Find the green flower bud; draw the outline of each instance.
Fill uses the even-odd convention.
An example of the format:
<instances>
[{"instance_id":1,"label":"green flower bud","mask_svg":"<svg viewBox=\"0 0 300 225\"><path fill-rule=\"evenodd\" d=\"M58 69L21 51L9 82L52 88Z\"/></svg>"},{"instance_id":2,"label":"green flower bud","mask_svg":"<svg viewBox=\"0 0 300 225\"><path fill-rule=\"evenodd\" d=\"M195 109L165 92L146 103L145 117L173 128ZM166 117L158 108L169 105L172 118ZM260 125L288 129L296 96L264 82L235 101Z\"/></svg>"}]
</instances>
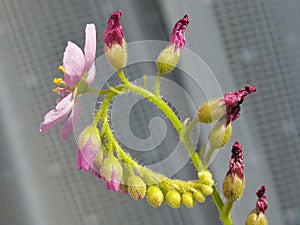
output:
<instances>
[{"instance_id":1,"label":"green flower bud","mask_svg":"<svg viewBox=\"0 0 300 225\"><path fill-rule=\"evenodd\" d=\"M230 122L227 126L226 123L227 122L223 120L219 120L213 128L209 136L209 142L211 146L213 149L217 149L221 148L226 144L227 144L231 137L232 131L232 126Z\"/></svg>"},{"instance_id":2,"label":"green flower bud","mask_svg":"<svg viewBox=\"0 0 300 225\"><path fill-rule=\"evenodd\" d=\"M143 199L145 197L146 193L146 185L142 179L139 176L133 175L129 177L127 183L128 187L128 191L131 197L135 200Z\"/></svg>"},{"instance_id":3,"label":"green flower bud","mask_svg":"<svg viewBox=\"0 0 300 225\"><path fill-rule=\"evenodd\" d=\"M226 112L226 109L224 101L222 98L217 98L208 101L202 105L198 112L198 117L200 122L206 123L210 123L220 119Z\"/></svg>"},{"instance_id":4,"label":"green flower bud","mask_svg":"<svg viewBox=\"0 0 300 225\"><path fill-rule=\"evenodd\" d=\"M202 193L205 195L211 195L213 191L213 188L210 186L204 184L200 184L200 188Z\"/></svg>"},{"instance_id":5,"label":"green flower bud","mask_svg":"<svg viewBox=\"0 0 300 225\"><path fill-rule=\"evenodd\" d=\"M208 186L212 186L214 183L214 179L213 181L212 175L208 170L204 170L199 172L198 173L198 177L202 185L203 184L204 184Z\"/></svg>"},{"instance_id":6,"label":"green flower bud","mask_svg":"<svg viewBox=\"0 0 300 225\"><path fill-rule=\"evenodd\" d=\"M182 196L182 201L185 206L186 204L186 207L191 208L194 206L194 199L192 194L190 193L184 193Z\"/></svg>"},{"instance_id":7,"label":"green flower bud","mask_svg":"<svg viewBox=\"0 0 300 225\"><path fill-rule=\"evenodd\" d=\"M225 178L223 184L223 193L226 198L230 201L235 201L240 198L243 194L245 186L245 179L243 178L241 179L237 176L233 176L230 174L228 174Z\"/></svg>"},{"instance_id":8,"label":"green flower bud","mask_svg":"<svg viewBox=\"0 0 300 225\"><path fill-rule=\"evenodd\" d=\"M158 207L163 203L164 197L162 191L156 186L150 186L147 191L147 200L149 204L156 208L157 207Z\"/></svg>"},{"instance_id":9,"label":"green flower bud","mask_svg":"<svg viewBox=\"0 0 300 225\"><path fill-rule=\"evenodd\" d=\"M195 191L194 193L193 191L193 196L195 200L201 203L203 203L205 200L205 195L199 191Z\"/></svg>"},{"instance_id":10,"label":"green flower bud","mask_svg":"<svg viewBox=\"0 0 300 225\"><path fill-rule=\"evenodd\" d=\"M176 191L170 190L172 191L168 191L165 197L165 200L167 204L173 208L179 208L181 203L181 198L180 194Z\"/></svg>"},{"instance_id":11,"label":"green flower bud","mask_svg":"<svg viewBox=\"0 0 300 225\"><path fill-rule=\"evenodd\" d=\"M165 74L170 72L173 71L179 60L180 56L180 49L176 49L174 45L170 45L163 49L162 51L158 57L156 62L158 70L159 70L160 74Z\"/></svg>"},{"instance_id":12,"label":"green flower bud","mask_svg":"<svg viewBox=\"0 0 300 225\"><path fill-rule=\"evenodd\" d=\"M257 212L256 208L255 210L252 211L248 216L246 220L246 225L268 225L268 221L267 218L263 212Z\"/></svg>"},{"instance_id":13,"label":"green flower bud","mask_svg":"<svg viewBox=\"0 0 300 225\"><path fill-rule=\"evenodd\" d=\"M108 156L103 162L102 172L106 184L106 188L110 190L119 191L120 181L121 183L123 173L123 169L118 159L112 156Z\"/></svg>"}]
</instances>

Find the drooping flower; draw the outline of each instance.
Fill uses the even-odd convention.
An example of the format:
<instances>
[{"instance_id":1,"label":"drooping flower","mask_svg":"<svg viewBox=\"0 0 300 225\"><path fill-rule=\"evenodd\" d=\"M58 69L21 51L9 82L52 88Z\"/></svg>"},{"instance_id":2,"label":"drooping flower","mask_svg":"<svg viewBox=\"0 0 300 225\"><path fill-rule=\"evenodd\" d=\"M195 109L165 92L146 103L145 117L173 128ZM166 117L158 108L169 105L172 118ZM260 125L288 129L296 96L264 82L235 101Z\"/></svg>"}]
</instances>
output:
<instances>
[{"instance_id":1,"label":"drooping flower","mask_svg":"<svg viewBox=\"0 0 300 225\"><path fill-rule=\"evenodd\" d=\"M169 45L164 49L162 51L158 57L156 61L157 67L161 75L173 71L179 60L180 56L181 53L185 45L185 32L187 27L189 23L189 19L187 14L182 18L174 25L173 30L170 36L169 43Z\"/></svg>"},{"instance_id":2,"label":"drooping flower","mask_svg":"<svg viewBox=\"0 0 300 225\"><path fill-rule=\"evenodd\" d=\"M235 92L230 92L226 94L225 94L223 98L218 98L211 100L208 101L202 105L198 112L198 117L200 122L206 123L210 123L220 119L223 117L227 118L226 119L226 125L230 124L231 123L238 118L239 118L240 114L241 107L240 106L247 97L247 95L248 95L256 91L256 86L246 85L245 87Z\"/></svg>"},{"instance_id":3,"label":"drooping flower","mask_svg":"<svg viewBox=\"0 0 300 225\"><path fill-rule=\"evenodd\" d=\"M251 211L246 220L246 225L267 225L268 223L267 216L266 218L265 211L266 211L268 207L268 203L267 201L265 191L266 193L266 187L264 184L256 193L256 194L258 198L255 209L252 211Z\"/></svg>"},{"instance_id":4,"label":"drooping flower","mask_svg":"<svg viewBox=\"0 0 300 225\"><path fill-rule=\"evenodd\" d=\"M236 141L233 145L232 148L232 155L229 164L229 169L224 180L223 185L223 191L224 195L228 200L233 201L239 199L242 195L244 191L245 186L244 165L242 149L242 147L239 142Z\"/></svg>"},{"instance_id":5,"label":"drooping flower","mask_svg":"<svg viewBox=\"0 0 300 225\"><path fill-rule=\"evenodd\" d=\"M81 105L78 97L87 91L88 85L93 82L95 75L95 68L94 63L96 51L96 30L94 24L87 24L85 31L85 43L84 52L75 44L73 42L69 41L64 53L63 60L63 66L58 67L60 68L64 74L64 79L60 78L55 78L54 81L55 84L63 87L58 87L52 90L61 96L58 100L55 109L51 110L44 116L44 120L40 126L40 132L45 132L54 127L68 116L69 116L61 130L61 138L65 140L69 138L73 131L73 127L79 120L81 113Z\"/></svg>"},{"instance_id":6,"label":"drooping flower","mask_svg":"<svg viewBox=\"0 0 300 225\"><path fill-rule=\"evenodd\" d=\"M99 152L101 144L100 133L97 127L93 125L89 125L91 126L86 127L80 135L79 140L76 157L77 159L77 168L78 170L82 169L86 171L87 172L93 164L95 162L98 151Z\"/></svg>"},{"instance_id":7,"label":"drooping flower","mask_svg":"<svg viewBox=\"0 0 300 225\"><path fill-rule=\"evenodd\" d=\"M102 172L103 176L106 186L107 189L116 191L117 193L119 190L120 184L122 179L123 171L123 169L118 159L112 156L105 158L103 162Z\"/></svg>"},{"instance_id":8,"label":"drooping flower","mask_svg":"<svg viewBox=\"0 0 300 225\"><path fill-rule=\"evenodd\" d=\"M126 66L127 58L126 42L124 38L121 22L122 11L119 10L112 13L107 23L107 25L104 32L104 50L107 58L112 67L116 69L117 70L119 70Z\"/></svg>"}]
</instances>

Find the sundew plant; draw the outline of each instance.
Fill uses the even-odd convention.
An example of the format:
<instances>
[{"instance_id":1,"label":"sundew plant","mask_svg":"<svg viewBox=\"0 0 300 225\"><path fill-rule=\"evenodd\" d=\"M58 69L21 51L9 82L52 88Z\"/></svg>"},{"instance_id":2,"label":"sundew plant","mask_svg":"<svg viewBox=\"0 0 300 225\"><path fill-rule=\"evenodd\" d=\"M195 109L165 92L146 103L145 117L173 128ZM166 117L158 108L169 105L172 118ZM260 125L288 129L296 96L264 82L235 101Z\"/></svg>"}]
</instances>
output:
<instances>
[{"instance_id":1,"label":"sundew plant","mask_svg":"<svg viewBox=\"0 0 300 225\"><path fill-rule=\"evenodd\" d=\"M87 94L101 95L104 99L93 115L92 123L87 125L82 131L78 138L76 157L78 170L91 171L92 175L104 182L107 189L129 195L135 200L140 200L146 198L150 206L159 207L165 203L174 208L178 208L183 205L190 209L196 204L202 204L207 198L211 198L219 211L219 217L223 224L232 225L231 213L233 204L242 197L245 187L244 161L243 148L239 141L235 141L232 147L228 170L219 191L215 185L215 181L209 168L213 154L225 146L231 139L233 122L240 117L242 104L250 94L256 92L257 88L248 84L239 90L227 93L222 97L211 99L199 106L196 118L179 118L175 110L163 97L160 92L161 79L165 74L170 73L175 69L179 61L186 42L185 33L190 22L187 14L176 22L173 28L167 46L158 53L155 61L157 72L153 90L149 89L148 82L148 77L144 75L144 85L138 85L130 81L130 77L126 75L123 69L127 66L127 44L124 37L121 23L122 11L116 11L111 14L104 31L104 51L108 62L115 70L119 77L120 85L107 84L106 89L97 90L89 86L93 83L96 73L95 61L96 53L96 28L94 24L88 24L85 29L85 44L83 50L70 40L64 52L62 65L58 67L63 74L63 78L55 78L53 82L58 86L52 90L59 95L55 108L48 112L40 126L40 132L46 132L65 120L60 133L61 139L66 140L71 136L82 114L82 107L80 101L81 96ZM198 174L198 178L194 180L187 180L173 179L163 174L152 170L136 160L129 154L119 142L112 128L111 123L110 107L117 96L128 94L132 93L141 97L157 107L172 124L181 142L184 146ZM268 204L266 197L266 186L262 185L256 193L258 199L254 208L245 219L245 225L264 225L268 224L265 214ZM198 123L214 124L207 138L207 143L198 149L191 139L191 132ZM242 221L236 221L237 225Z\"/></svg>"}]
</instances>

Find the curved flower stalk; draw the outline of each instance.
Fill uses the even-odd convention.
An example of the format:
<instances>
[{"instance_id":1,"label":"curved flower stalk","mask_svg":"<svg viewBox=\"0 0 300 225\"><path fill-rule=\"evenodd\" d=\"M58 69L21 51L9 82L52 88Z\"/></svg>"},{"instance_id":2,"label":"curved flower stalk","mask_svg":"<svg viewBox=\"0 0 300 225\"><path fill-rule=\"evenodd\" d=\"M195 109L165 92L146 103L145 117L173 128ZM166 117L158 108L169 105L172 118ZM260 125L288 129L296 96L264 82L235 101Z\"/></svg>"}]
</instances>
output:
<instances>
[{"instance_id":1,"label":"curved flower stalk","mask_svg":"<svg viewBox=\"0 0 300 225\"><path fill-rule=\"evenodd\" d=\"M63 66L58 67L60 68L64 74L64 79L60 78L55 78L53 83L63 87L58 87L52 90L61 96L57 101L56 107L45 115L44 120L40 126L40 131L45 132L52 128L69 116L61 130L61 138L65 140L69 138L73 131L73 126L76 125L79 120L81 113L81 105L78 97L87 91L88 85L93 82L95 75L95 70L94 63L96 51L96 30L94 24L87 24L85 31L86 34L84 52L75 44L69 41L64 53L63 60Z\"/></svg>"},{"instance_id":2,"label":"curved flower stalk","mask_svg":"<svg viewBox=\"0 0 300 225\"><path fill-rule=\"evenodd\" d=\"M208 163L214 150L224 146L230 141L232 130L232 124L240 115L241 105L248 95L256 91L256 87L247 85L239 91L226 93L222 98L210 100L201 106L198 112L198 117L191 120L187 118L182 122L173 110L161 97L159 91L160 78L166 73L173 71L178 62L182 51L185 45L185 32L189 23L188 14L176 22L170 37L169 44L159 55L156 61L157 69L157 78L153 93L147 87L143 88L129 81L121 68L126 67L127 54L121 19L122 13L119 9L111 14L104 32L104 48L107 59L111 66L117 70L122 84L113 87L108 85L108 90L96 90L89 87L95 76L94 64L96 47L96 32L93 23L86 26L86 41L83 54L81 48L69 41L64 53L63 64L60 68L64 74L64 79L60 78L54 79L54 83L61 86L53 90L60 95L56 108L47 113L40 127L41 132L47 131L69 116L61 131L61 137L67 140L80 116L80 107L79 96L87 92L104 95L101 106L95 113L93 122L83 130L79 137L77 152L77 170L91 171L92 175L103 181L108 190L129 194L135 201L146 197L149 204L154 207L158 207L165 203L174 208L178 208L183 205L189 208L193 207L197 202L201 203L205 201L207 196L211 196L220 214L220 218L225 225L233 225L230 216L233 203L242 196L245 186L245 179L242 147L238 141L234 143L228 171L223 183L223 193L226 199L225 203L220 196L211 173L208 169ZM158 107L171 122L190 156L198 175L197 179L188 181L172 179L151 170L141 165L124 150L115 137L110 124L109 110L114 98L128 92L133 93L143 97ZM198 153L190 138L191 129L199 122L207 123L216 122L208 138L208 152L203 160L206 145ZM249 214L246 224L251 225L267 224L264 214L267 204L264 185L257 193L259 198L254 211Z\"/></svg>"}]
</instances>

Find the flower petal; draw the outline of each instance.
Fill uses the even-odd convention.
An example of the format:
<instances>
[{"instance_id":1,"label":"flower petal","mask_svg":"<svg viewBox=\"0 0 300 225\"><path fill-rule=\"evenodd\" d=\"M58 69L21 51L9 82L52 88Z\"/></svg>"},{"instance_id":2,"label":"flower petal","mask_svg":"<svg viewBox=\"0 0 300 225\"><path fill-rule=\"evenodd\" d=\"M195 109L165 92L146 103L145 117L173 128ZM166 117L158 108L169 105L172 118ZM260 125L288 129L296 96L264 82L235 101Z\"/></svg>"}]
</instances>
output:
<instances>
[{"instance_id":1,"label":"flower petal","mask_svg":"<svg viewBox=\"0 0 300 225\"><path fill-rule=\"evenodd\" d=\"M75 44L74 43L69 41L64 53L63 62L63 66L66 72L64 80L69 87L73 87L78 83L82 76L84 72L85 60L82 50Z\"/></svg>"},{"instance_id":2,"label":"flower petal","mask_svg":"<svg viewBox=\"0 0 300 225\"><path fill-rule=\"evenodd\" d=\"M85 71L88 71L91 67L95 59L96 51L96 29L94 24L89 24L86 26L85 33L85 45L84 49L85 65Z\"/></svg>"},{"instance_id":3,"label":"flower petal","mask_svg":"<svg viewBox=\"0 0 300 225\"><path fill-rule=\"evenodd\" d=\"M72 93L71 93L67 95L59 101L54 109L50 111L45 115L44 120L41 124L40 127L40 132L45 132L57 125L60 122L69 114L72 108L73 104L73 97Z\"/></svg>"},{"instance_id":4,"label":"flower petal","mask_svg":"<svg viewBox=\"0 0 300 225\"><path fill-rule=\"evenodd\" d=\"M96 71L95 64L93 63L89 71L88 72L88 76L86 80L86 82L90 85L94 80Z\"/></svg>"},{"instance_id":5,"label":"flower petal","mask_svg":"<svg viewBox=\"0 0 300 225\"><path fill-rule=\"evenodd\" d=\"M92 147L91 140L89 140L83 148L84 149L79 150L78 148L77 153L77 168L78 170L82 169L88 172L88 171L93 164L95 160L96 156L98 152L99 151L92 151Z\"/></svg>"},{"instance_id":6,"label":"flower petal","mask_svg":"<svg viewBox=\"0 0 300 225\"><path fill-rule=\"evenodd\" d=\"M73 109L69 117L63 126L61 130L61 137L63 140L67 140L71 135L73 133L73 129L78 122L80 118L82 110L81 105L81 104L78 98L77 97L75 105L73 105Z\"/></svg>"},{"instance_id":7,"label":"flower petal","mask_svg":"<svg viewBox=\"0 0 300 225\"><path fill-rule=\"evenodd\" d=\"M119 190L120 182L121 181L117 179L116 174L113 170L112 176L111 174L111 179L110 181L106 181L106 187L108 190L112 190L118 192Z\"/></svg>"}]
</instances>

